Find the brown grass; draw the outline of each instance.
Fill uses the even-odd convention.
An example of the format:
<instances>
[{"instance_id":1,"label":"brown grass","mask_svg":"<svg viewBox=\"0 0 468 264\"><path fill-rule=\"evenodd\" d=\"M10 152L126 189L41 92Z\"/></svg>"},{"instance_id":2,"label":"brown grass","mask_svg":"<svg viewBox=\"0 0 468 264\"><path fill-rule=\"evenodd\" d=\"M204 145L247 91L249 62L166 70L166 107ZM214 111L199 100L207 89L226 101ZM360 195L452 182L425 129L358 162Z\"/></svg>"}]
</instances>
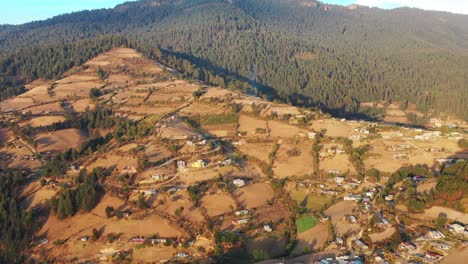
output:
<instances>
[{"instance_id":1,"label":"brown grass","mask_svg":"<svg viewBox=\"0 0 468 264\"><path fill-rule=\"evenodd\" d=\"M56 152L62 152L71 148L76 148L82 144L86 139L86 135L78 129L64 129L66 130L61 130L48 133L43 133L36 136L35 139L38 145L38 149L41 153L49 151Z\"/></svg>"},{"instance_id":2,"label":"brown grass","mask_svg":"<svg viewBox=\"0 0 468 264\"><path fill-rule=\"evenodd\" d=\"M201 200L201 204L207 211L208 216L213 217L222 215L232 211L236 209L236 205L234 200L228 195L223 193L218 193L216 194L211 194L204 196Z\"/></svg>"},{"instance_id":3,"label":"brown grass","mask_svg":"<svg viewBox=\"0 0 468 264\"><path fill-rule=\"evenodd\" d=\"M274 198L274 192L272 188L269 184L265 183L258 183L256 184L252 184L236 190L235 194L234 194L236 198L240 203L243 207L250 209L260 207L266 205L268 201Z\"/></svg>"}]
</instances>

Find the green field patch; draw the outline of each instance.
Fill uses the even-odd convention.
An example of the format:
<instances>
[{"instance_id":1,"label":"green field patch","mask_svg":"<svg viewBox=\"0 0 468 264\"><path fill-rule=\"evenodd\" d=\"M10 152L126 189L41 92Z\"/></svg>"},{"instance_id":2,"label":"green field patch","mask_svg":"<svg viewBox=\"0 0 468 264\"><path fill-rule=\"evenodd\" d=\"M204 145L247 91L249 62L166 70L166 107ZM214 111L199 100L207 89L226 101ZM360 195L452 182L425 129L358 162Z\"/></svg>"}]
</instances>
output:
<instances>
[{"instance_id":1,"label":"green field patch","mask_svg":"<svg viewBox=\"0 0 468 264\"><path fill-rule=\"evenodd\" d=\"M292 190L291 193L291 197L298 205L298 206L307 208L311 210L321 211L326 205L331 203L333 198L329 197L315 194L311 193L304 189L299 189L297 190Z\"/></svg>"},{"instance_id":2,"label":"green field patch","mask_svg":"<svg viewBox=\"0 0 468 264\"><path fill-rule=\"evenodd\" d=\"M296 220L296 225L298 233L302 233L315 226L318 220L316 217L312 216L303 216L297 219Z\"/></svg>"}]
</instances>

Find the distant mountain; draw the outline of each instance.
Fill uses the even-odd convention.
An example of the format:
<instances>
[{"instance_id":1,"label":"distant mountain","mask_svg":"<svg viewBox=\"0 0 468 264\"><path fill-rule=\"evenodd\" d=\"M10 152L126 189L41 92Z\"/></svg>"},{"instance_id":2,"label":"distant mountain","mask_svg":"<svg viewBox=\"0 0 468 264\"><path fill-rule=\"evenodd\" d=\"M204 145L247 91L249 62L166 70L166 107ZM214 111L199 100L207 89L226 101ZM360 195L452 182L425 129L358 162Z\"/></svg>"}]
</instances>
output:
<instances>
[{"instance_id":1,"label":"distant mountain","mask_svg":"<svg viewBox=\"0 0 468 264\"><path fill-rule=\"evenodd\" d=\"M309 0L146 0L126 3L114 8L79 12L58 16L47 20L16 26L0 27L0 51L3 58L0 62L0 70L5 75L18 74L14 69L22 68L22 75L28 75L27 67L16 65L27 62L15 61L14 56L18 56L19 49L26 51L32 48L63 45L106 35L118 35L124 37L142 49L158 48L175 57L186 60L199 68L194 77L229 87L247 89L297 104L321 107L336 114L351 114L365 111L359 108L359 103L378 100L411 102L428 115L434 112L451 112L467 120L468 87L468 16L406 8L389 10L335 6ZM211 77L203 69L214 73ZM188 75L195 75L190 68ZM248 83L249 88L239 82Z\"/></svg>"}]
</instances>

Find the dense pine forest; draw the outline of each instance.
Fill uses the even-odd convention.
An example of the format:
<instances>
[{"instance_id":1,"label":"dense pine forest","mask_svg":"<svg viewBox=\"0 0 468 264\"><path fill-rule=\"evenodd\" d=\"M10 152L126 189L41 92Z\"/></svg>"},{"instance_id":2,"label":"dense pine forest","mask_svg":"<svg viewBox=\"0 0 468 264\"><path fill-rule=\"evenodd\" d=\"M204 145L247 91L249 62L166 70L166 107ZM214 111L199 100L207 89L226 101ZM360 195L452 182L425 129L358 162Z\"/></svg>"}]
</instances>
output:
<instances>
[{"instance_id":1,"label":"dense pine forest","mask_svg":"<svg viewBox=\"0 0 468 264\"><path fill-rule=\"evenodd\" d=\"M363 7L355 9L324 4L310 0L244 0L240 1L208 0L148 0L123 4L111 9L78 12L18 26L0 26L0 72L3 76L1 84L1 100L23 91L17 77L23 82L38 78L55 78L65 71L114 46L126 46L135 48L146 55L181 71L188 77L198 78L211 83L305 106L320 107L339 116L360 113L359 103L378 100L414 102L422 112L451 112L466 120L468 116L465 106L468 102L468 16L403 8L392 10L371 9Z\"/></svg>"}]
</instances>

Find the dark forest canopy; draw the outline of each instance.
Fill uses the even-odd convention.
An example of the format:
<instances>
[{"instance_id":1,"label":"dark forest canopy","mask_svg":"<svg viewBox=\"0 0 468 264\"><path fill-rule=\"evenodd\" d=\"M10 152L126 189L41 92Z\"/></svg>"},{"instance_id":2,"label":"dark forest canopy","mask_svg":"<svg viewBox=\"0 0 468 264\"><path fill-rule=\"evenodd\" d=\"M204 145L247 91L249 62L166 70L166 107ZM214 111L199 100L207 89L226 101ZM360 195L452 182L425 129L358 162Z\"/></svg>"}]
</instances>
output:
<instances>
[{"instance_id":1,"label":"dark forest canopy","mask_svg":"<svg viewBox=\"0 0 468 264\"><path fill-rule=\"evenodd\" d=\"M189 72L189 76L225 86L259 91L269 96L299 105L318 106L337 114L359 112L359 102L382 100L391 101L403 101L407 99L424 112L431 110L455 113L466 120L468 113L465 108L468 100L468 16L403 8L391 10L360 8L353 10L343 7L328 5L310 0L244 0L240 1L206 0L149 0L122 4L115 8L79 12L58 16L48 20L0 28L0 72L4 75L20 75L24 78L55 78L66 69L79 64L115 45L132 46L148 55L165 54L161 62L172 62L172 67ZM120 35L120 40L113 42L108 38L104 47L95 38L102 40L104 35ZM47 55L29 57L39 53Z\"/></svg>"}]
</instances>

